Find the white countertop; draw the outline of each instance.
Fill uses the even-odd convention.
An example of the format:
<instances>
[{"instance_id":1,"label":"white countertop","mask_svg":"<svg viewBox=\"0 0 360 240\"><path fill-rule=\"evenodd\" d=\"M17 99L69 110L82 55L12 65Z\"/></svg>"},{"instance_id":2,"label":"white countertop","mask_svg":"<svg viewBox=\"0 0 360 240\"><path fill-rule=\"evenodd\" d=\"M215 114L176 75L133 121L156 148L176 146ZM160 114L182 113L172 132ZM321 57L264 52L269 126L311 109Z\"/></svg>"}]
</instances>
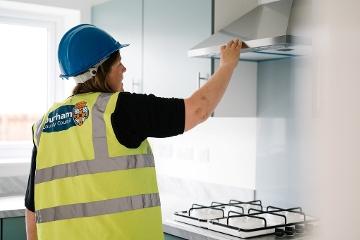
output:
<instances>
[{"instance_id":1,"label":"white countertop","mask_svg":"<svg viewBox=\"0 0 360 240\"><path fill-rule=\"evenodd\" d=\"M11 196L9 197L0 197L0 218L16 217L23 216L24 216L25 211L24 200L24 196Z\"/></svg>"},{"instance_id":2,"label":"white countertop","mask_svg":"<svg viewBox=\"0 0 360 240\"><path fill-rule=\"evenodd\" d=\"M164 220L163 223L164 228L164 232L172 235L186 239L193 240L239 240L242 238L235 237L228 235L189 225L177 222L173 220ZM274 240L281 239L286 240L290 239L303 240L313 240L317 239L316 237L302 234L292 236L286 236L279 238L274 235L270 235L250 238L252 240Z\"/></svg>"}]
</instances>

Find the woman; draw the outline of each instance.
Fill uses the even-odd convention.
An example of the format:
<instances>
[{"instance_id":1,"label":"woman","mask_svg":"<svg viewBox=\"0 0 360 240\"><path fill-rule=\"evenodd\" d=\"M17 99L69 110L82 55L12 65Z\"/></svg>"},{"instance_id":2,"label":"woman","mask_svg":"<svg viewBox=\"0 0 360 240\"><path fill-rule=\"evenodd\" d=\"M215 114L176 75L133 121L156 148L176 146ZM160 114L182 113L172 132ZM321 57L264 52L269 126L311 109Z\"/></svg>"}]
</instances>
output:
<instances>
[{"instance_id":1,"label":"woman","mask_svg":"<svg viewBox=\"0 0 360 240\"><path fill-rule=\"evenodd\" d=\"M28 239L68 239L129 239L133 240L152 239L163 239L160 205L153 157L147 137L167 137L177 135L189 130L209 117L222 97L239 59L240 49L242 44L240 40L232 41L221 47L221 59L219 68L205 85L188 98L184 99L168 98L160 98L153 95L137 94L124 92L122 81L126 69L121 60L119 49L128 46L120 44L104 31L90 24L83 24L70 29L63 37L59 46L58 58L62 73L61 77L74 79L77 84L73 91L73 95L62 102L54 104L39 122L34 124L33 131L34 146L31 170L25 199L27 234Z\"/></svg>"}]
</instances>

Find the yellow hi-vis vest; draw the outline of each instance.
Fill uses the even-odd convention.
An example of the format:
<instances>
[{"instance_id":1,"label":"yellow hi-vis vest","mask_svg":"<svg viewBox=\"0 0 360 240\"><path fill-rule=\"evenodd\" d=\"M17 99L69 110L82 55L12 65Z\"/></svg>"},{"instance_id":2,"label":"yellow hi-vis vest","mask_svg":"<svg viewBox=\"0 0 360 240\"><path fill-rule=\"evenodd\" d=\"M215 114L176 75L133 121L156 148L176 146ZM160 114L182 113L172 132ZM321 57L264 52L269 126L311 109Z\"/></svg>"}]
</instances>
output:
<instances>
[{"instance_id":1,"label":"yellow hi-vis vest","mask_svg":"<svg viewBox=\"0 0 360 240\"><path fill-rule=\"evenodd\" d=\"M127 148L119 143L115 137L111 123L111 115L114 111L119 93L89 93L72 96L59 104L55 104L39 122L33 126L34 136L34 142L37 148L35 180L35 208L38 240L153 240L164 239L163 234L159 197L153 156L148 141L144 140L138 148L134 149Z\"/></svg>"}]
</instances>

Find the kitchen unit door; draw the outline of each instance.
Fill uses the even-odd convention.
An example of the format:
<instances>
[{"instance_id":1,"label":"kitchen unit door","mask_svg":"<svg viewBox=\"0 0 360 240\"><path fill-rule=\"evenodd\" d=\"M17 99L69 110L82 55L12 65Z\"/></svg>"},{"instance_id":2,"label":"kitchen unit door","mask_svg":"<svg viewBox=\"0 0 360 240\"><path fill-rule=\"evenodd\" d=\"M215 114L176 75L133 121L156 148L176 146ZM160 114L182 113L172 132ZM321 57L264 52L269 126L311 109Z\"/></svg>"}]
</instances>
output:
<instances>
[{"instance_id":1,"label":"kitchen unit door","mask_svg":"<svg viewBox=\"0 0 360 240\"><path fill-rule=\"evenodd\" d=\"M123 81L125 91L134 92L142 92L142 42L143 44L142 35L143 27L142 20L142 12L143 0L113 0L94 6L92 9L92 23L110 33L115 39L121 43L126 43L130 44L129 46L121 49L120 52L122 58L122 62L127 69Z\"/></svg>"},{"instance_id":2,"label":"kitchen unit door","mask_svg":"<svg viewBox=\"0 0 360 240\"><path fill-rule=\"evenodd\" d=\"M183 238L178 237L171 235L165 233L164 236L165 236L165 240L182 240Z\"/></svg>"},{"instance_id":3,"label":"kitchen unit door","mask_svg":"<svg viewBox=\"0 0 360 240\"><path fill-rule=\"evenodd\" d=\"M257 72L258 64L257 62L239 61L238 65L234 71L226 91L222 99L216 108L214 112L214 117L256 117L257 105ZM215 70L219 65L219 61L217 58L215 61Z\"/></svg>"},{"instance_id":4,"label":"kitchen unit door","mask_svg":"<svg viewBox=\"0 0 360 240\"><path fill-rule=\"evenodd\" d=\"M187 52L190 48L203 39L211 35L211 1L205 0L192 1L188 0L113 0L95 6L92 10L92 22L99 27L103 28L111 34L121 43L130 43L130 46L121 50L122 59L127 70L124 76L124 87L125 91L135 92L152 93L158 96L167 97L178 97L182 98L189 97L198 87L198 75L209 75L211 70L210 59L194 59L188 57Z\"/></svg>"},{"instance_id":5,"label":"kitchen unit door","mask_svg":"<svg viewBox=\"0 0 360 240\"><path fill-rule=\"evenodd\" d=\"M188 97L198 88L198 77L199 73L203 76L210 74L211 68L211 63L209 59L188 58L187 51L203 39L211 36L211 1L207 0L144 0L144 91L147 93L153 93L158 96L183 98Z\"/></svg>"},{"instance_id":6,"label":"kitchen unit door","mask_svg":"<svg viewBox=\"0 0 360 240\"><path fill-rule=\"evenodd\" d=\"M11 218L6 218L2 219L2 228L1 226L2 232L2 240L26 240L25 220L24 217L15 217Z\"/></svg>"}]
</instances>

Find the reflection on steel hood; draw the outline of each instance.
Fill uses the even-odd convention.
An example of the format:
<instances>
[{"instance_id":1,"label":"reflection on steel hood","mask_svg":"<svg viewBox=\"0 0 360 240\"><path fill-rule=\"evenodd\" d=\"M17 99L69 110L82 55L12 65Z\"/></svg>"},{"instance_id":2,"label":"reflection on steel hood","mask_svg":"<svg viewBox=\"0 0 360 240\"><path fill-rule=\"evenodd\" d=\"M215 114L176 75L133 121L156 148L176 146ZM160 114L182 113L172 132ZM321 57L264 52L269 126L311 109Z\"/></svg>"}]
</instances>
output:
<instances>
[{"instance_id":1,"label":"reflection on steel hood","mask_svg":"<svg viewBox=\"0 0 360 240\"><path fill-rule=\"evenodd\" d=\"M245 43L241 52L241 59L246 60L260 61L309 54L311 47L311 0L279 0L281 1L272 2L265 4L259 6L211 36L188 51L189 57L213 57L218 58L219 54L220 46L232 39L239 38Z\"/></svg>"}]
</instances>

